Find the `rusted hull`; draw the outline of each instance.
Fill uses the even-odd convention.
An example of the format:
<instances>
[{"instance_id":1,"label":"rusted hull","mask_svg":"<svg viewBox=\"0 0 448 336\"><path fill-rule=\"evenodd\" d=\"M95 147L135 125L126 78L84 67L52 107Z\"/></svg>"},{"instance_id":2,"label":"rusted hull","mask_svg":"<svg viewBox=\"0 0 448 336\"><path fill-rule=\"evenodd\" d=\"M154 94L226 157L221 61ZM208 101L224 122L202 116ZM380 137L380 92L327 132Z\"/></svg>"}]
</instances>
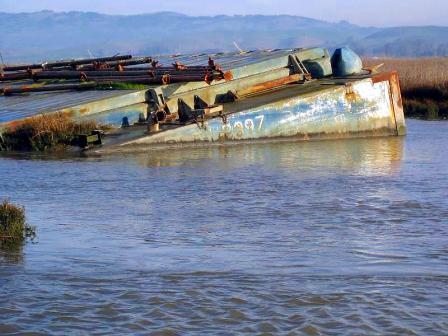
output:
<instances>
[{"instance_id":1,"label":"rusted hull","mask_svg":"<svg viewBox=\"0 0 448 336\"><path fill-rule=\"evenodd\" d=\"M402 135L406 132L401 101L399 94L398 77L394 72L383 77L373 77L347 83L343 85L331 83L313 91L303 94L297 87L298 93L271 103L234 113L224 118L219 117L206 121L148 135L119 145L115 149L122 149L139 146L149 146L161 144L204 143L213 143L227 141L233 141L295 137L306 140L313 138L338 138L360 136Z\"/></svg>"}]
</instances>

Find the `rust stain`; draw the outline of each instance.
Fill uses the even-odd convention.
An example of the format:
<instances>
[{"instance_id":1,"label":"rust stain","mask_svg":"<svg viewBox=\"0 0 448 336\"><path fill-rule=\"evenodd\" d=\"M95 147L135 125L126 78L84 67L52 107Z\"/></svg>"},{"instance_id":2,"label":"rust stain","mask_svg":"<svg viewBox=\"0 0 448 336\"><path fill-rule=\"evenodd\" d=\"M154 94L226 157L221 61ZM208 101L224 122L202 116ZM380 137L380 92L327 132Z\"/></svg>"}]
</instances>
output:
<instances>
[{"instance_id":1,"label":"rust stain","mask_svg":"<svg viewBox=\"0 0 448 336\"><path fill-rule=\"evenodd\" d=\"M90 109L88 107L84 107L79 110L80 114L84 114L89 112Z\"/></svg>"},{"instance_id":2,"label":"rust stain","mask_svg":"<svg viewBox=\"0 0 448 336\"><path fill-rule=\"evenodd\" d=\"M237 96L247 96L253 94L259 93L265 91L281 86L297 82L301 80L302 79L302 75L298 74L294 74L286 77L270 81L255 85L246 89L244 89L237 91Z\"/></svg>"},{"instance_id":3,"label":"rust stain","mask_svg":"<svg viewBox=\"0 0 448 336\"><path fill-rule=\"evenodd\" d=\"M353 88L353 84L351 83L347 83L346 86L346 92L345 97L348 102L353 102L359 99L361 99L360 98L359 94L355 92Z\"/></svg>"},{"instance_id":4,"label":"rust stain","mask_svg":"<svg viewBox=\"0 0 448 336\"><path fill-rule=\"evenodd\" d=\"M398 73L394 73L391 78L390 85L391 83L391 88L397 103L400 108L403 108L403 103L402 99L400 82Z\"/></svg>"},{"instance_id":5,"label":"rust stain","mask_svg":"<svg viewBox=\"0 0 448 336\"><path fill-rule=\"evenodd\" d=\"M393 71L391 72L387 72L376 74L372 76L372 81L374 84L377 83L385 81L391 81L392 77L397 76L399 76L398 75L397 71Z\"/></svg>"},{"instance_id":6,"label":"rust stain","mask_svg":"<svg viewBox=\"0 0 448 336\"><path fill-rule=\"evenodd\" d=\"M230 71L228 71L224 73L224 78L226 81L230 81L233 80L233 73Z\"/></svg>"},{"instance_id":7,"label":"rust stain","mask_svg":"<svg viewBox=\"0 0 448 336\"><path fill-rule=\"evenodd\" d=\"M388 80L390 88L389 93L391 101L391 108L396 128L397 135L405 135L405 129L403 109L403 103L400 86L399 76L397 71L388 72L379 74L372 77L372 82L375 83L386 81Z\"/></svg>"}]
</instances>

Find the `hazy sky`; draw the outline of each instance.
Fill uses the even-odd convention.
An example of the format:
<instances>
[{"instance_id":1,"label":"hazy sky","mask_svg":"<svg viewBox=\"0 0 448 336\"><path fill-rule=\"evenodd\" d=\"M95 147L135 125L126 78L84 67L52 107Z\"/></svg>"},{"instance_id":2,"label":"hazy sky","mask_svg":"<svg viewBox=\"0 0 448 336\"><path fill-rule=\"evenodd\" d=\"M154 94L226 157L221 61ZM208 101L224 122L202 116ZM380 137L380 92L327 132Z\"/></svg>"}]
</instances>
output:
<instances>
[{"instance_id":1,"label":"hazy sky","mask_svg":"<svg viewBox=\"0 0 448 336\"><path fill-rule=\"evenodd\" d=\"M194 0L46 0L0 0L0 11L7 12L27 12L48 9L56 11L68 11L72 10L100 12L110 14L137 14L161 11L174 11L191 15L244 14L284 14L299 15L332 21L346 20L361 25L391 26L402 25L441 25L448 26L448 0L305 0L210 0L206 1Z\"/></svg>"}]
</instances>

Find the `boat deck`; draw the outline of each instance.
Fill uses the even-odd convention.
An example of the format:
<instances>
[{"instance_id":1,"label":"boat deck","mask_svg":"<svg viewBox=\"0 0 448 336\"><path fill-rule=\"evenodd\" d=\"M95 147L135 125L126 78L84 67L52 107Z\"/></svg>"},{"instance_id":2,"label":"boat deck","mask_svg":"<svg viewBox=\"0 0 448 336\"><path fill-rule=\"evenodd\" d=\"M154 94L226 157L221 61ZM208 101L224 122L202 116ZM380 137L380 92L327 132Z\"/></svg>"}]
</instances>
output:
<instances>
[{"instance_id":1,"label":"boat deck","mask_svg":"<svg viewBox=\"0 0 448 336\"><path fill-rule=\"evenodd\" d=\"M62 112L68 114L74 118L79 118L143 103L147 102L146 90L93 90L89 91L69 91L32 93L10 96L0 96L0 129L1 129L27 118L41 114ZM188 55L163 55L154 57L162 66L172 66L175 62L179 62L186 66L194 66L208 64L209 57L218 64L223 71L231 71L234 79L244 78L265 71L274 71L288 67L288 56L292 53L300 51L306 56L311 55L318 58L323 49L317 48L314 49L292 49L251 51L242 53L223 53ZM166 85L148 85L147 88L160 88L165 96L169 96L220 84L224 81L218 81L211 84L203 82L189 82ZM28 85L33 82L23 81L21 83L7 82L0 82L0 87ZM150 69L150 65L130 66L130 68Z\"/></svg>"},{"instance_id":2,"label":"boat deck","mask_svg":"<svg viewBox=\"0 0 448 336\"><path fill-rule=\"evenodd\" d=\"M121 90L114 90L110 91L104 90L96 90L94 91L80 91L41 93L35 93L27 95L15 96L0 96L0 124L22 119L41 114L62 111L78 106L84 106L97 101L120 97L128 94L133 91Z\"/></svg>"}]
</instances>

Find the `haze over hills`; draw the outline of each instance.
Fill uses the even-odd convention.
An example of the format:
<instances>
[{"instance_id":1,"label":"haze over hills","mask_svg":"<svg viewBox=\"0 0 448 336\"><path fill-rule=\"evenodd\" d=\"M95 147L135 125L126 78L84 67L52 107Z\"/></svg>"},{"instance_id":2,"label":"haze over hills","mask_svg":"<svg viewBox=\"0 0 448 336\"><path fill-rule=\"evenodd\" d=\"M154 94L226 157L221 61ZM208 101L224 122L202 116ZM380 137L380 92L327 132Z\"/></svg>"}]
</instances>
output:
<instances>
[{"instance_id":1,"label":"haze over hills","mask_svg":"<svg viewBox=\"0 0 448 336\"><path fill-rule=\"evenodd\" d=\"M448 27L406 27L388 28L362 27L345 22L332 23L303 17L282 15L276 16L232 16L194 17L168 12L128 16L108 15L89 12L62 12L43 11L32 13L0 13L0 50L6 62L26 62L73 57L103 56L119 53L130 53L144 55L171 53L210 52L235 50L234 41L245 50L257 49L323 46L331 48L348 45L363 55L390 56L448 56Z\"/></svg>"}]
</instances>

